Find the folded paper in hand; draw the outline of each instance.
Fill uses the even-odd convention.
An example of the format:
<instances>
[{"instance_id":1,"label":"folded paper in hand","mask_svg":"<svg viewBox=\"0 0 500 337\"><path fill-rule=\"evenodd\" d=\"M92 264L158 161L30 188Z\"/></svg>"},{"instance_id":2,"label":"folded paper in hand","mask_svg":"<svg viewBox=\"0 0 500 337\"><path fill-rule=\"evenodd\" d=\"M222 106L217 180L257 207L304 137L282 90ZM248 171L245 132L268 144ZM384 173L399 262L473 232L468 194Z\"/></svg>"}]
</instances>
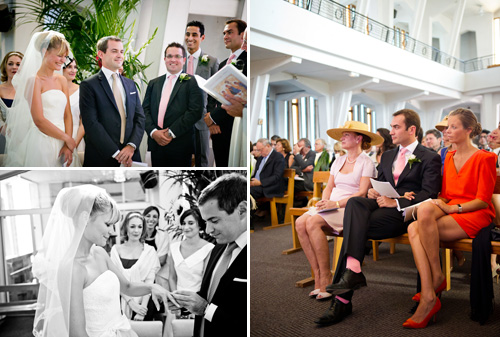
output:
<instances>
[{"instance_id":1,"label":"folded paper in hand","mask_svg":"<svg viewBox=\"0 0 500 337\"><path fill-rule=\"evenodd\" d=\"M417 220L417 209L419 205L425 202L432 200L433 199L429 198L421 202L401 209L403 217L404 217L404 222L410 221L413 220Z\"/></svg>"},{"instance_id":2,"label":"folded paper in hand","mask_svg":"<svg viewBox=\"0 0 500 337\"><path fill-rule=\"evenodd\" d=\"M317 207L313 206L309 208L309 209L312 214L310 215L315 215L319 213L324 213L332 211L335 211L339 209L340 208L334 207L335 208L330 208L318 210Z\"/></svg>"},{"instance_id":3,"label":"folded paper in hand","mask_svg":"<svg viewBox=\"0 0 500 337\"><path fill-rule=\"evenodd\" d=\"M195 74L195 79L196 79L199 87L221 103L227 105L231 105L231 103L224 98L224 93L229 93L234 96L242 98L246 103L247 99L247 77L233 65L231 64L224 67L207 80Z\"/></svg>"},{"instance_id":4,"label":"folded paper in hand","mask_svg":"<svg viewBox=\"0 0 500 337\"><path fill-rule=\"evenodd\" d=\"M385 196L391 198L399 198L401 197L398 193L392 186L389 182L381 182L376 180L372 178L370 178L371 183L373 188L382 196Z\"/></svg>"}]
</instances>

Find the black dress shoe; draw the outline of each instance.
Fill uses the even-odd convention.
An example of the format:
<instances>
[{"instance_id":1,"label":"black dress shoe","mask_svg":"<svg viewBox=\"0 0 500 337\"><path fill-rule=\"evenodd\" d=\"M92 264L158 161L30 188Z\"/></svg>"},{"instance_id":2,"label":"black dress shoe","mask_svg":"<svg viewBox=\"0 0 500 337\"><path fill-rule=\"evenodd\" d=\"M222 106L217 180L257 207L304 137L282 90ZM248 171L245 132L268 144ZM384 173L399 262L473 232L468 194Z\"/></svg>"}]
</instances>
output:
<instances>
[{"instance_id":1,"label":"black dress shoe","mask_svg":"<svg viewBox=\"0 0 500 337\"><path fill-rule=\"evenodd\" d=\"M327 326L338 323L339 322L352 313L352 303L350 302L346 304L342 303L339 299L335 299L332 303L326 313L314 322L318 324L318 325Z\"/></svg>"},{"instance_id":2,"label":"black dress shoe","mask_svg":"<svg viewBox=\"0 0 500 337\"><path fill-rule=\"evenodd\" d=\"M353 272L349 269L345 269L341 277L340 281L334 284L331 284L326 287L326 291L335 295L339 295L351 290L356 290L363 286L367 286L365 277L362 272L358 273Z\"/></svg>"}]
</instances>

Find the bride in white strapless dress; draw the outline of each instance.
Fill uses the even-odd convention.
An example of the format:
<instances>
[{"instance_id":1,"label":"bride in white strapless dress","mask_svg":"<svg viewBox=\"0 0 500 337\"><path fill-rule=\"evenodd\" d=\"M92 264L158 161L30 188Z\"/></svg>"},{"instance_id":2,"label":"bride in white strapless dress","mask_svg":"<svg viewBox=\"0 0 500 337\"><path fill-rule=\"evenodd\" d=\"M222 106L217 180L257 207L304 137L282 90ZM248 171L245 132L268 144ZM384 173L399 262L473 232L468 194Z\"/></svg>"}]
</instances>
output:
<instances>
[{"instance_id":1,"label":"bride in white strapless dress","mask_svg":"<svg viewBox=\"0 0 500 337\"><path fill-rule=\"evenodd\" d=\"M42 132L35 124L31 124L31 126L27 133L27 146L25 166L59 167L63 165L63 160L59 153L64 144L63 140L51 137ZM65 131L64 116L64 112L67 102L67 97L61 90L51 89L42 93L41 97L44 117L63 132ZM73 161L71 166L76 167L81 166L77 155L73 151Z\"/></svg>"},{"instance_id":2,"label":"bride in white strapless dress","mask_svg":"<svg viewBox=\"0 0 500 337\"><path fill-rule=\"evenodd\" d=\"M76 145L75 141L72 137L73 123L69 104L67 79L55 72L60 71L63 63L69 53L70 47L62 34L51 31L34 34L28 46L26 54L21 63L19 70L12 80L16 93L7 121L6 140L6 156L4 162L5 166L30 167L44 166L55 167L74 165L80 166L77 157L73 155Z\"/></svg>"},{"instance_id":3,"label":"bride in white strapless dress","mask_svg":"<svg viewBox=\"0 0 500 337\"><path fill-rule=\"evenodd\" d=\"M103 248L114 231L114 225L120 220L120 213L115 202L104 189L91 185L82 185L77 187L65 188L60 191L54 203L46 226L41 245L34 258L32 266L33 274L40 283L37 306L33 327L33 334L37 337L55 337L83 336L94 337L137 337L126 317L121 313L120 292L131 297L136 297L150 294L157 305L159 300L177 303L170 293L159 285L128 281L114 264L107 253Z\"/></svg>"}]
</instances>

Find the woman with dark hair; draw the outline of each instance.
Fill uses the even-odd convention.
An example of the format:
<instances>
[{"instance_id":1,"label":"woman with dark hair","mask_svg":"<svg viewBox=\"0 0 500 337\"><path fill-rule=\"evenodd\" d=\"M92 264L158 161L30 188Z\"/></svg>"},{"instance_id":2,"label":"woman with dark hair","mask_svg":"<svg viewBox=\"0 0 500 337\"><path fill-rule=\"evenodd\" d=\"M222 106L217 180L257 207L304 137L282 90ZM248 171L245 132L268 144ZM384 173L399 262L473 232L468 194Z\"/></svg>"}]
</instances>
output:
<instances>
[{"instance_id":1,"label":"woman with dark hair","mask_svg":"<svg viewBox=\"0 0 500 337\"><path fill-rule=\"evenodd\" d=\"M159 221L160 214L159 209L155 206L148 206L143 212L144 220L145 218L146 232L145 243L155 248L161 265L163 266L165 264L169 247L170 242L170 238L168 234L165 230L160 229L158 225Z\"/></svg>"},{"instance_id":2,"label":"woman with dark hair","mask_svg":"<svg viewBox=\"0 0 500 337\"><path fill-rule=\"evenodd\" d=\"M79 102L79 85L74 82L76 75L77 71L77 67L76 60L68 56L63 66L63 75L66 79L68 83L68 91L73 122L73 138L76 143L77 151L84 151L85 144L84 143L83 137L85 133L81 119L80 113Z\"/></svg>"},{"instance_id":3,"label":"woman with dark hair","mask_svg":"<svg viewBox=\"0 0 500 337\"><path fill-rule=\"evenodd\" d=\"M156 274L160 268L160 264L155 250L152 246L143 244L146 234L146 229L144 217L138 212L130 212L126 216L121 227L121 235L124 243L120 245L114 245L111 250L111 259L115 265L119 268L125 278L131 282L143 282L147 284L153 284ZM141 297L130 297L121 293L121 305L122 311L127 318L140 321L146 316L148 309L148 302L150 298L150 293Z\"/></svg>"},{"instance_id":4,"label":"woman with dark hair","mask_svg":"<svg viewBox=\"0 0 500 337\"><path fill-rule=\"evenodd\" d=\"M430 319L441 309L440 294L446 287L446 280L441 269L439 253L439 241L453 241L465 238L474 238L481 229L489 225L495 216L495 211L491 201L496 179L496 154L483 150L479 150L472 145L471 139L480 133L482 129L473 112L467 109L460 108L451 112L448 117L448 127L446 131L450 142L454 144L454 150L447 153L445 161L441 192L438 199L426 202L419 206L417 212L417 220L411 223L408 228L408 234L412 249L414 258L420 277L422 291L412 298L420 303L413 316L403 323L404 328L422 328L426 327Z\"/></svg>"},{"instance_id":5,"label":"woman with dark hair","mask_svg":"<svg viewBox=\"0 0 500 337\"><path fill-rule=\"evenodd\" d=\"M276 151L284 156L286 166L284 167L289 169L292 165L294 160L294 155L291 153L292 149L288 140L287 139L279 138L281 139L277 139L275 149Z\"/></svg>"},{"instance_id":6,"label":"woman with dark hair","mask_svg":"<svg viewBox=\"0 0 500 337\"><path fill-rule=\"evenodd\" d=\"M377 134L381 136L384 140L385 141L381 144L376 146L377 150L376 155L376 160L379 165L381 158L381 157L383 153L387 151L396 147L396 145L392 143L392 138L388 129L384 128L378 128L377 130Z\"/></svg>"},{"instance_id":7,"label":"woman with dark hair","mask_svg":"<svg viewBox=\"0 0 500 337\"><path fill-rule=\"evenodd\" d=\"M206 225L198 209L194 208L185 211L180 218L180 222L184 239L181 241L173 242L170 246L170 252L166 264L162 269L168 268L168 273L164 273L160 272L158 277L168 275L168 283L165 288L172 292L176 290L186 290L196 292L200 290L204 271L214 245L202 238L205 231ZM171 323L176 317L169 312L167 315L167 321L165 324L165 329L171 329ZM181 312L181 316L188 316L189 312ZM165 281L159 283L165 286Z\"/></svg>"}]
</instances>

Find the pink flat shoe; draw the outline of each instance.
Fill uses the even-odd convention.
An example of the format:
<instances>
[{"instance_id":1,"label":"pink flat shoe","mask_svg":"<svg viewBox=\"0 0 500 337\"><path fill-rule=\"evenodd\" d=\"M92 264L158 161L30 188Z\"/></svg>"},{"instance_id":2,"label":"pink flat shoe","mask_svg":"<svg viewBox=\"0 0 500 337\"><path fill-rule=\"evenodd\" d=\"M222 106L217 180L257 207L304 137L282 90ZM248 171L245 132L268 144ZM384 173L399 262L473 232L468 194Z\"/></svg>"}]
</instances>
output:
<instances>
[{"instance_id":1,"label":"pink flat shoe","mask_svg":"<svg viewBox=\"0 0 500 337\"><path fill-rule=\"evenodd\" d=\"M318 289L315 289L309 293L309 297L313 298L317 296L320 292L320 291L319 287Z\"/></svg>"},{"instance_id":2,"label":"pink flat shoe","mask_svg":"<svg viewBox=\"0 0 500 337\"><path fill-rule=\"evenodd\" d=\"M319 292L316 297L316 300L320 301L328 299L332 297L332 294L331 294L327 292Z\"/></svg>"}]
</instances>

